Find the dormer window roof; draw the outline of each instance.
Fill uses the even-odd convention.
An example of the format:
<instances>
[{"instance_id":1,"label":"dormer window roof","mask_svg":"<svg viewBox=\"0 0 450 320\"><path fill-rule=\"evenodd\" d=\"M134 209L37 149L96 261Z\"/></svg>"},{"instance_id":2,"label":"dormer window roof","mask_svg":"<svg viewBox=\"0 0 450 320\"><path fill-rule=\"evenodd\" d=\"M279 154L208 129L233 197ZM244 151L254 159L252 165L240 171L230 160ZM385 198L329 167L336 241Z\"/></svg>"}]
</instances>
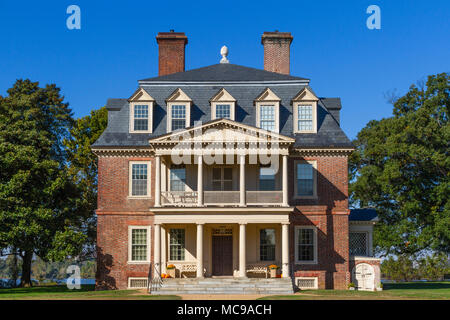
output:
<instances>
[{"instance_id":1,"label":"dormer window roof","mask_svg":"<svg viewBox=\"0 0 450 320\"><path fill-rule=\"evenodd\" d=\"M235 120L235 106L236 100L226 89L222 88L210 99L211 109L211 120L222 118L230 119L231 120Z\"/></svg>"},{"instance_id":2,"label":"dormer window roof","mask_svg":"<svg viewBox=\"0 0 450 320\"><path fill-rule=\"evenodd\" d=\"M281 99L269 88L266 88L254 101L256 108L256 127L275 132L279 132L280 128L279 121L279 107Z\"/></svg>"},{"instance_id":3,"label":"dormer window roof","mask_svg":"<svg viewBox=\"0 0 450 320\"><path fill-rule=\"evenodd\" d=\"M129 104L129 133L152 133L153 125L153 107L155 99L151 96L143 89L139 87L135 92L128 100Z\"/></svg>"},{"instance_id":4,"label":"dormer window roof","mask_svg":"<svg viewBox=\"0 0 450 320\"><path fill-rule=\"evenodd\" d=\"M294 133L317 133L317 103L319 99L317 97L309 87L305 87L292 99L293 113L293 122Z\"/></svg>"},{"instance_id":5,"label":"dormer window roof","mask_svg":"<svg viewBox=\"0 0 450 320\"><path fill-rule=\"evenodd\" d=\"M176 131L174 130L183 129L189 127L191 122L191 110L192 100L182 89L178 88L166 99L167 109L167 132Z\"/></svg>"}]
</instances>

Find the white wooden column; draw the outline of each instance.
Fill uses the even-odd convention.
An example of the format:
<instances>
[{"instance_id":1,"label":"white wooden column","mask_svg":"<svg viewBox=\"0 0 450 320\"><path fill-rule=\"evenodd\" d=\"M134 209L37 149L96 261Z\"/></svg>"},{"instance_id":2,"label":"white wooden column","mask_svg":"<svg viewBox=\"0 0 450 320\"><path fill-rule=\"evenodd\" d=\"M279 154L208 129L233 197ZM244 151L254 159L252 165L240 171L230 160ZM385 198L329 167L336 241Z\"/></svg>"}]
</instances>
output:
<instances>
[{"instance_id":1,"label":"white wooden column","mask_svg":"<svg viewBox=\"0 0 450 320\"><path fill-rule=\"evenodd\" d=\"M164 225L161 225L161 269L161 273L167 273L167 251L166 242L167 238L166 229Z\"/></svg>"},{"instance_id":2,"label":"white wooden column","mask_svg":"<svg viewBox=\"0 0 450 320\"><path fill-rule=\"evenodd\" d=\"M239 277L243 277L242 278L246 277L246 224L242 223L238 226L240 226L239 239Z\"/></svg>"},{"instance_id":3,"label":"white wooden column","mask_svg":"<svg viewBox=\"0 0 450 320\"><path fill-rule=\"evenodd\" d=\"M286 207L288 206L288 157L287 155L283 155L282 166L282 205Z\"/></svg>"},{"instance_id":4,"label":"white wooden column","mask_svg":"<svg viewBox=\"0 0 450 320\"><path fill-rule=\"evenodd\" d=\"M155 207L160 207L161 205L161 159L159 155L158 154L155 158L156 167L155 170Z\"/></svg>"},{"instance_id":5,"label":"white wooden column","mask_svg":"<svg viewBox=\"0 0 450 320\"><path fill-rule=\"evenodd\" d=\"M283 223L282 226L282 278L286 278L290 276L289 271L289 224L287 223Z\"/></svg>"},{"instance_id":6,"label":"white wooden column","mask_svg":"<svg viewBox=\"0 0 450 320\"><path fill-rule=\"evenodd\" d=\"M245 155L240 155L240 205L241 207L245 207L246 206L245 187Z\"/></svg>"},{"instance_id":7,"label":"white wooden column","mask_svg":"<svg viewBox=\"0 0 450 320\"><path fill-rule=\"evenodd\" d=\"M203 162L202 155L199 155L198 158L198 173L197 190L197 194L198 206L203 206Z\"/></svg>"},{"instance_id":8,"label":"white wooden column","mask_svg":"<svg viewBox=\"0 0 450 320\"><path fill-rule=\"evenodd\" d=\"M154 235L154 271L155 269L154 278L160 277L161 272L160 264L161 260L161 248L160 244L161 236L160 224L155 224L154 227L155 230Z\"/></svg>"},{"instance_id":9,"label":"white wooden column","mask_svg":"<svg viewBox=\"0 0 450 320\"><path fill-rule=\"evenodd\" d=\"M197 278L203 278L204 274L203 273L204 266L203 268L203 224L198 223L200 224L197 224L197 242L196 246L197 266L197 275L196 273Z\"/></svg>"}]
</instances>

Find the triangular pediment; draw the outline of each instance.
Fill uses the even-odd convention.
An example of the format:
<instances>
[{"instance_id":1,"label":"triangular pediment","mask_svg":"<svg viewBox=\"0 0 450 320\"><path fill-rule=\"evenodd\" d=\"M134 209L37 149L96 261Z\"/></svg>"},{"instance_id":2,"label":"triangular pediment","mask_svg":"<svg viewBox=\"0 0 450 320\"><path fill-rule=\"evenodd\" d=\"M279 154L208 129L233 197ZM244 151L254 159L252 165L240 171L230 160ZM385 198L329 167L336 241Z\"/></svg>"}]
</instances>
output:
<instances>
[{"instance_id":1,"label":"triangular pediment","mask_svg":"<svg viewBox=\"0 0 450 320\"><path fill-rule=\"evenodd\" d=\"M270 88L266 88L255 100L255 102L272 102L281 101L281 100Z\"/></svg>"},{"instance_id":2,"label":"triangular pediment","mask_svg":"<svg viewBox=\"0 0 450 320\"><path fill-rule=\"evenodd\" d=\"M243 124L227 119L217 119L201 125L192 127L182 130L166 134L149 140L150 144L175 144L181 142L185 143L196 142L208 143L213 142L246 142L268 142L272 143L276 142L282 144L290 144L295 142L295 139L273 132Z\"/></svg>"},{"instance_id":3,"label":"triangular pediment","mask_svg":"<svg viewBox=\"0 0 450 320\"><path fill-rule=\"evenodd\" d=\"M178 88L166 99L166 102L192 102L192 100L182 89Z\"/></svg>"},{"instance_id":4,"label":"triangular pediment","mask_svg":"<svg viewBox=\"0 0 450 320\"><path fill-rule=\"evenodd\" d=\"M156 100L148 94L144 89L140 88L138 88L128 100L130 102L152 102Z\"/></svg>"},{"instance_id":5,"label":"triangular pediment","mask_svg":"<svg viewBox=\"0 0 450 320\"><path fill-rule=\"evenodd\" d=\"M222 88L211 98L210 102L235 102L236 100L228 91L223 88Z\"/></svg>"},{"instance_id":6,"label":"triangular pediment","mask_svg":"<svg viewBox=\"0 0 450 320\"><path fill-rule=\"evenodd\" d=\"M317 96L312 92L312 90L307 87L304 87L292 100L292 102L305 101L317 101L319 100Z\"/></svg>"}]
</instances>

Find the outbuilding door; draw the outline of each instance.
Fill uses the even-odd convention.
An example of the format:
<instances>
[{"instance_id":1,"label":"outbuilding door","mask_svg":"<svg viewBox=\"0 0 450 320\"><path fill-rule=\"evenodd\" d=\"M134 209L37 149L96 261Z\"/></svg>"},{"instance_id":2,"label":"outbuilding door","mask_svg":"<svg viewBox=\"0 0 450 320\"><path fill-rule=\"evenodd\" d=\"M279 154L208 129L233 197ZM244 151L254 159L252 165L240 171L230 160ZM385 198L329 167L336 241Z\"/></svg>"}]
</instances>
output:
<instances>
[{"instance_id":1,"label":"outbuilding door","mask_svg":"<svg viewBox=\"0 0 450 320\"><path fill-rule=\"evenodd\" d=\"M353 280L358 290L364 290L373 291L374 289L374 271L373 267L368 264L364 263L359 263L361 264L356 265L353 270Z\"/></svg>"},{"instance_id":2,"label":"outbuilding door","mask_svg":"<svg viewBox=\"0 0 450 320\"><path fill-rule=\"evenodd\" d=\"M232 236L212 236L212 259L213 263L212 268L212 273L214 276L218 276L233 275L232 259L233 261L232 250Z\"/></svg>"}]
</instances>

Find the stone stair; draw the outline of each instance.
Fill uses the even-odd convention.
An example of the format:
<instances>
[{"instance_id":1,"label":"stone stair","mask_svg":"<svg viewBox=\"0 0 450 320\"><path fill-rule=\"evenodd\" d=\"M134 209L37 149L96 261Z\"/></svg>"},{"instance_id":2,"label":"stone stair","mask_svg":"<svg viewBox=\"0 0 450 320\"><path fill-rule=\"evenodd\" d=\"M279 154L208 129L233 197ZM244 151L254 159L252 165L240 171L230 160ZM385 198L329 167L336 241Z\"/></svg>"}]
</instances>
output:
<instances>
[{"instance_id":1,"label":"stone stair","mask_svg":"<svg viewBox=\"0 0 450 320\"><path fill-rule=\"evenodd\" d=\"M205 278L201 279L193 278L183 278L181 279L163 279L161 286L153 290L152 294L158 295L161 294L169 295L190 294L262 294L266 295L285 294L291 294L294 292L291 278L273 278L269 279L253 278Z\"/></svg>"}]
</instances>

